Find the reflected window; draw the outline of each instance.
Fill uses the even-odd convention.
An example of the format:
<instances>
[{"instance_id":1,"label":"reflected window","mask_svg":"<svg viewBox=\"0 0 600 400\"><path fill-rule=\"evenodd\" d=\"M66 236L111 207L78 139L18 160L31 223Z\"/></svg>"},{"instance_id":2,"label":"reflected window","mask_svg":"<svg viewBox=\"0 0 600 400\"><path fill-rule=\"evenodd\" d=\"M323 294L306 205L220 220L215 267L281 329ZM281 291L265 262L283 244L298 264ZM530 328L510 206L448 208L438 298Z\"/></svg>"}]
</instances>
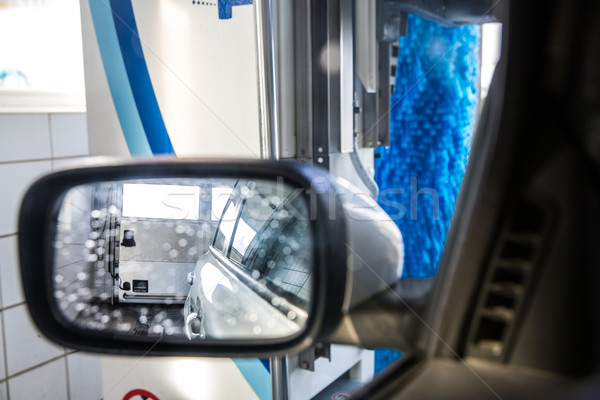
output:
<instances>
[{"instance_id":1,"label":"reflected window","mask_svg":"<svg viewBox=\"0 0 600 400\"><path fill-rule=\"evenodd\" d=\"M256 281L264 280L268 286L294 303L308 303L310 291L311 246L308 219L301 217L308 215L305 202L300 198L293 198L290 191L277 195L266 195L257 187L250 185L245 188L245 200L240 219L235 230L230 258L243 268Z\"/></svg>"},{"instance_id":2,"label":"reflected window","mask_svg":"<svg viewBox=\"0 0 600 400\"><path fill-rule=\"evenodd\" d=\"M211 215L210 219L213 221L218 221L221 217L233 189L230 187L213 187L211 190Z\"/></svg>"},{"instance_id":3,"label":"reflected window","mask_svg":"<svg viewBox=\"0 0 600 400\"><path fill-rule=\"evenodd\" d=\"M230 258L240 263L249 256L253 249L252 244L264 239L264 235L263 228L271 219L276 207L253 182L252 182L240 189L241 196L245 198L239 223L234 236ZM255 235L260 232L258 236Z\"/></svg>"},{"instance_id":4,"label":"reflected window","mask_svg":"<svg viewBox=\"0 0 600 400\"><path fill-rule=\"evenodd\" d=\"M216 233L213 245L214 248L219 251L225 253L227 244L233 233L235 227L236 219L236 207L235 202L232 200L227 203L226 209L223 214Z\"/></svg>"},{"instance_id":5,"label":"reflected window","mask_svg":"<svg viewBox=\"0 0 600 400\"><path fill-rule=\"evenodd\" d=\"M186 220L198 220L199 207L200 203L200 188L195 186L165 185L145 184L123 184L123 206L122 217Z\"/></svg>"},{"instance_id":6,"label":"reflected window","mask_svg":"<svg viewBox=\"0 0 600 400\"><path fill-rule=\"evenodd\" d=\"M238 260L236 261L241 261L241 257L240 255L245 253L249 246L251 242L256 236L257 231L253 229L248 225L244 219L240 219L237 226L236 233L232 246L232 251L231 256L237 255Z\"/></svg>"}]
</instances>

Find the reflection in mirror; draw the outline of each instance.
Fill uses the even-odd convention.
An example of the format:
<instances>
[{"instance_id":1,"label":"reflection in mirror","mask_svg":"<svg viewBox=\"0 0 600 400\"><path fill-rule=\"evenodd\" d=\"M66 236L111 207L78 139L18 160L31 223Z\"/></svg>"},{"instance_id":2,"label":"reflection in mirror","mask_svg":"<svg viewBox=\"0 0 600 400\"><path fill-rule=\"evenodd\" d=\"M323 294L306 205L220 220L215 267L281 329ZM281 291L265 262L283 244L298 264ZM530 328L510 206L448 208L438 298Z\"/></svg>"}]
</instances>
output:
<instances>
[{"instance_id":1,"label":"reflection in mirror","mask_svg":"<svg viewBox=\"0 0 600 400\"><path fill-rule=\"evenodd\" d=\"M105 182L77 186L66 192L59 212L54 239L54 296L65 320L85 329L128 335L161 336L172 339L183 338L187 340L268 339L289 337L301 332L306 323L311 300L313 239L310 232L307 201L292 187L282 183L261 180L195 179L179 178Z\"/></svg>"}]
</instances>

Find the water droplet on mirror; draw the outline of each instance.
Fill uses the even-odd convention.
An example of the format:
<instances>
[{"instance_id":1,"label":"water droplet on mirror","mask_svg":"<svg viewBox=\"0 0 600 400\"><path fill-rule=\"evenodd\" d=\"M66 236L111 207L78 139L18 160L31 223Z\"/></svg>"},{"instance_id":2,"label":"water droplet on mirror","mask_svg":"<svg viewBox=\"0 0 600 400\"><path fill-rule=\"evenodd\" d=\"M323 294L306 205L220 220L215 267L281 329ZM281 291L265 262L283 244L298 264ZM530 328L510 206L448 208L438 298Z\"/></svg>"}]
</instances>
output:
<instances>
[{"instance_id":1,"label":"water droplet on mirror","mask_svg":"<svg viewBox=\"0 0 600 400\"><path fill-rule=\"evenodd\" d=\"M181 334L181 330L178 329L174 327L168 327L167 329L166 327L165 334L168 335L173 335L178 333ZM204 336L201 337L204 338Z\"/></svg>"},{"instance_id":2,"label":"water droplet on mirror","mask_svg":"<svg viewBox=\"0 0 600 400\"><path fill-rule=\"evenodd\" d=\"M101 218L102 214L100 210L94 210L92 211L91 212L91 217L95 219Z\"/></svg>"},{"instance_id":3,"label":"water droplet on mirror","mask_svg":"<svg viewBox=\"0 0 600 400\"><path fill-rule=\"evenodd\" d=\"M118 214L118 209L115 205L111 205L108 209L108 212L113 215Z\"/></svg>"},{"instance_id":4,"label":"water droplet on mirror","mask_svg":"<svg viewBox=\"0 0 600 400\"><path fill-rule=\"evenodd\" d=\"M87 273L83 272L79 272L77 275L77 279L81 281L87 279L89 275Z\"/></svg>"},{"instance_id":5,"label":"water droplet on mirror","mask_svg":"<svg viewBox=\"0 0 600 400\"><path fill-rule=\"evenodd\" d=\"M108 323L110 321L110 317L108 315L104 315L100 318L100 322L104 324Z\"/></svg>"},{"instance_id":6,"label":"water droplet on mirror","mask_svg":"<svg viewBox=\"0 0 600 400\"><path fill-rule=\"evenodd\" d=\"M253 331L254 334L258 335L262 333L262 329L261 327L257 325L258 326L254 326Z\"/></svg>"},{"instance_id":7,"label":"water droplet on mirror","mask_svg":"<svg viewBox=\"0 0 600 400\"><path fill-rule=\"evenodd\" d=\"M291 320L295 320L297 316L296 314L297 313L293 311L289 311L287 314L287 318Z\"/></svg>"},{"instance_id":8,"label":"water droplet on mirror","mask_svg":"<svg viewBox=\"0 0 600 400\"><path fill-rule=\"evenodd\" d=\"M129 323L119 323L117 326L117 330L122 332L126 332L130 330L131 328L131 324Z\"/></svg>"},{"instance_id":9,"label":"water droplet on mirror","mask_svg":"<svg viewBox=\"0 0 600 400\"><path fill-rule=\"evenodd\" d=\"M60 283L64 280L64 276L60 274L56 274L58 275L55 275L55 281L56 283Z\"/></svg>"},{"instance_id":10,"label":"water droplet on mirror","mask_svg":"<svg viewBox=\"0 0 600 400\"><path fill-rule=\"evenodd\" d=\"M185 238L181 238L178 242L178 245L181 247L186 247L188 243L188 242Z\"/></svg>"},{"instance_id":11,"label":"water droplet on mirror","mask_svg":"<svg viewBox=\"0 0 600 400\"><path fill-rule=\"evenodd\" d=\"M156 325L152 327L152 333L157 334L159 335L163 333L164 329L161 325Z\"/></svg>"},{"instance_id":12,"label":"water droplet on mirror","mask_svg":"<svg viewBox=\"0 0 600 400\"><path fill-rule=\"evenodd\" d=\"M173 249L169 251L169 257L174 258L176 258L177 257L179 253L178 250L174 249Z\"/></svg>"},{"instance_id":13,"label":"water droplet on mirror","mask_svg":"<svg viewBox=\"0 0 600 400\"><path fill-rule=\"evenodd\" d=\"M148 320L148 319L145 315L141 315L139 318L139 322L142 324L146 324Z\"/></svg>"},{"instance_id":14,"label":"water droplet on mirror","mask_svg":"<svg viewBox=\"0 0 600 400\"><path fill-rule=\"evenodd\" d=\"M280 297L276 296L272 298L271 302L273 306L278 307L281 303L282 299Z\"/></svg>"},{"instance_id":15,"label":"water droplet on mirror","mask_svg":"<svg viewBox=\"0 0 600 400\"><path fill-rule=\"evenodd\" d=\"M260 272L257 270L253 270L251 274L253 279L255 279L255 280L260 278Z\"/></svg>"}]
</instances>

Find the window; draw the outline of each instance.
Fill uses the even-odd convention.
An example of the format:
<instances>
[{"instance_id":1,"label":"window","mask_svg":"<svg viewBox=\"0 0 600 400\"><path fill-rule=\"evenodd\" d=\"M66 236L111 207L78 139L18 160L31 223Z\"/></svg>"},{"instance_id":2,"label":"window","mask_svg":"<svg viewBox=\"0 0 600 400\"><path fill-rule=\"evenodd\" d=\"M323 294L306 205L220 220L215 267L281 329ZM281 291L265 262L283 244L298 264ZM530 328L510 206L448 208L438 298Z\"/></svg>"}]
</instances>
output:
<instances>
[{"instance_id":1,"label":"window","mask_svg":"<svg viewBox=\"0 0 600 400\"><path fill-rule=\"evenodd\" d=\"M82 41L80 13L78 0L0 0L0 79L0 110L4 112L27 111L50 111L55 110L81 111L85 110L85 98Z\"/></svg>"}]
</instances>

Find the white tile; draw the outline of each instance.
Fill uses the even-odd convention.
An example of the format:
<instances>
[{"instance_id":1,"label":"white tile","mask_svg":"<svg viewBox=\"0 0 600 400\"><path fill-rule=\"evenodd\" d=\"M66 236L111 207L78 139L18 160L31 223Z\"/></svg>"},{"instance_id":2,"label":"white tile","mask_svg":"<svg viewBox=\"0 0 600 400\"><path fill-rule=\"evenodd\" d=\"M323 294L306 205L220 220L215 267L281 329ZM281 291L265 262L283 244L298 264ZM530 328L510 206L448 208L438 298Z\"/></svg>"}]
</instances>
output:
<instances>
[{"instance_id":1,"label":"white tile","mask_svg":"<svg viewBox=\"0 0 600 400\"><path fill-rule=\"evenodd\" d=\"M15 161L33 159L50 158L50 142L48 116L47 114L30 114L14 115L9 114L5 115L0 115L0 136L1 140L0 149L0 161Z\"/></svg>"},{"instance_id":2,"label":"white tile","mask_svg":"<svg viewBox=\"0 0 600 400\"><path fill-rule=\"evenodd\" d=\"M5 400L8 398L7 391L7 387L5 382L0 384L0 400Z\"/></svg>"},{"instance_id":3,"label":"white tile","mask_svg":"<svg viewBox=\"0 0 600 400\"><path fill-rule=\"evenodd\" d=\"M0 239L0 278L1 300L2 307L8 307L20 303L24 301L24 296L21 281L20 267L18 262L17 235Z\"/></svg>"},{"instance_id":4,"label":"white tile","mask_svg":"<svg viewBox=\"0 0 600 400\"><path fill-rule=\"evenodd\" d=\"M11 400L42 399L68 399L65 360L63 358L33 370L9 380L9 391Z\"/></svg>"},{"instance_id":5,"label":"white tile","mask_svg":"<svg viewBox=\"0 0 600 400\"><path fill-rule=\"evenodd\" d=\"M88 146L87 125L87 121L86 114L82 113L76 114L50 114L50 120L51 134L53 146L53 157L66 157L87 155L89 152Z\"/></svg>"},{"instance_id":6,"label":"white tile","mask_svg":"<svg viewBox=\"0 0 600 400\"><path fill-rule=\"evenodd\" d=\"M85 166L87 161L88 161L89 157L86 156L82 157L77 157L71 158L57 159L53 160L53 169L54 171L62 169L74 168L79 167Z\"/></svg>"},{"instance_id":7,"label":"white tile","mask_svg":"<svg viewBox=\"0 0 600 400\"><path fill-rule=\"evenodd\" d=\"M68 365L68 372L70 392L71 399L80 399L84 400L89 399L100 399L103 397L102 388L102 378L101 359L99 355L83 353L75 353L67 357Z\"/></svg>"},{"instance_id":8,"label":"white tile","mask_svg":"<svg viewBox=\"0 0 600 400\"><path fill-rule=\"evenodd\" d=\"M33 181L45 173L51 171L51 165L50 161L43 161L39 162L31 162L8 164L4 164L0 165L0 195L0 235L12 234L17 232L18 213L20 208L20 202L26 190Z\"/></svg>"},{"instance_id":9,"label":"white tile","mask_svg":"<svg viewBox=\"0 0 600 400\"><path fill-rule=\"evenodd\" d=\"M12 375L64 354L64 348L52 343L43 336L34 325L25 304L11 309L5 310L4 314L6 353L8 374Z\"/></svg>"}]
</instances>

